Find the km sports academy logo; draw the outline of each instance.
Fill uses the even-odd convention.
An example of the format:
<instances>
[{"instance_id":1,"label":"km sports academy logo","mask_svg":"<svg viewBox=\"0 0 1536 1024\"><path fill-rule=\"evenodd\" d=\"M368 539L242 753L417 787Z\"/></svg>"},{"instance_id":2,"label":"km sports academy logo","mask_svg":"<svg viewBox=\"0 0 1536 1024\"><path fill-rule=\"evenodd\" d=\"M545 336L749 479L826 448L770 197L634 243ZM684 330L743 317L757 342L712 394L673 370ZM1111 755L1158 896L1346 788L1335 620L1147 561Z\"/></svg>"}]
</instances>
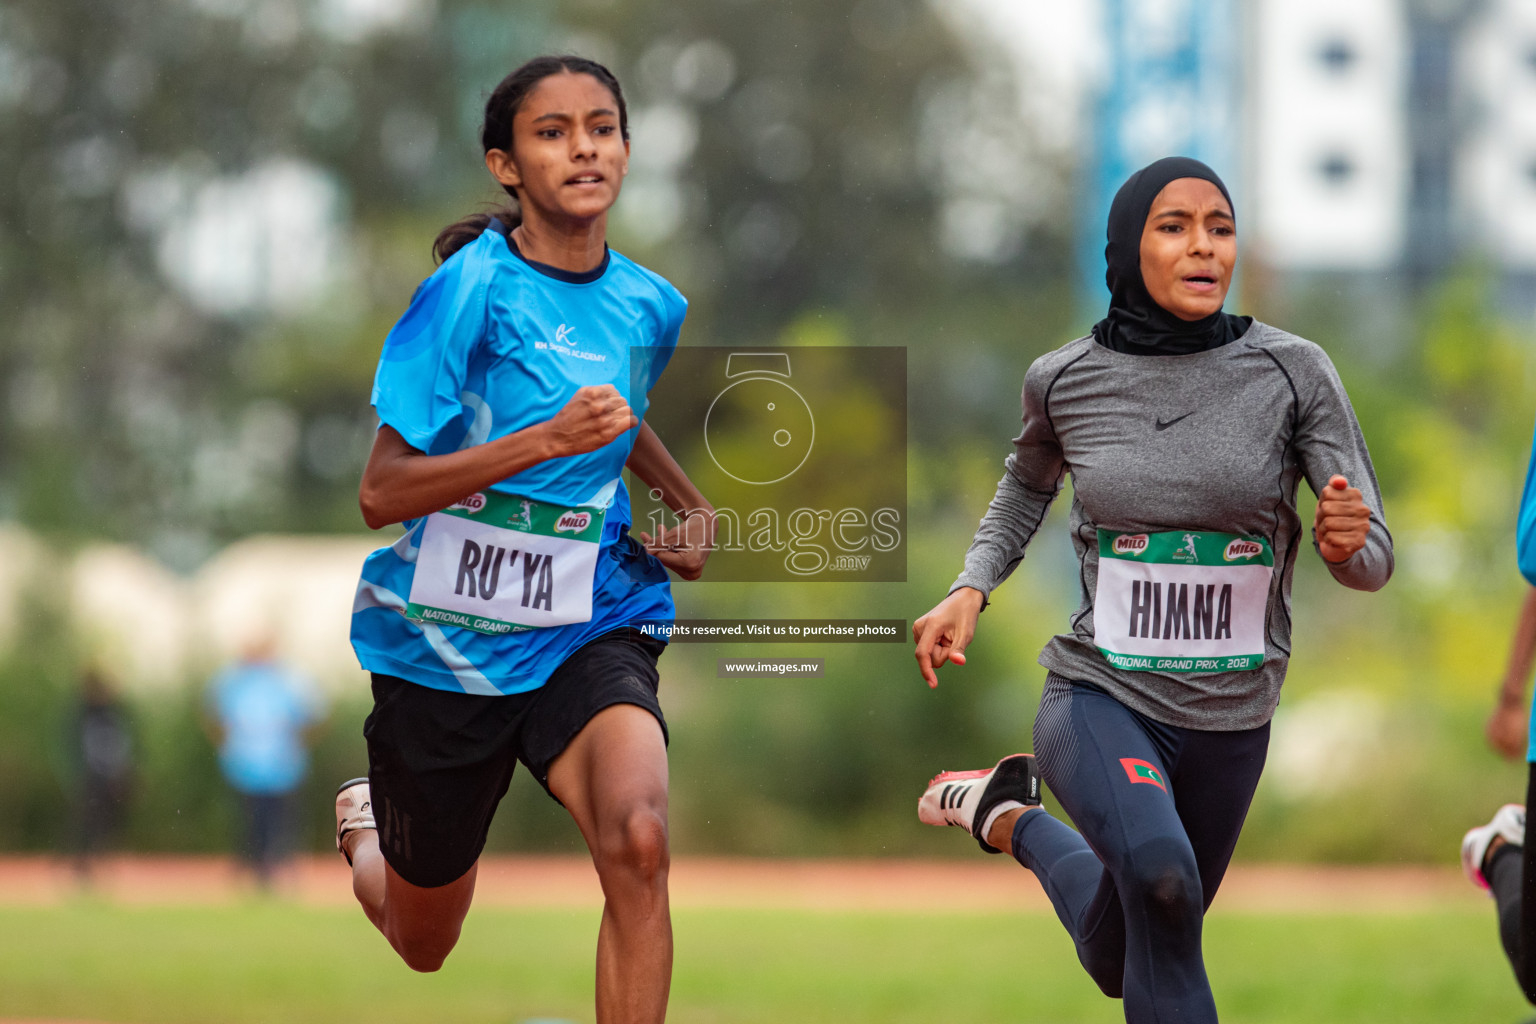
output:
<instances>
[{"instance_id":1,"label":"km sports academy logo","mask_svg":"<svg viewBox=\"0 0 1536 1024\"><path fill-rule=\"evenodd\" d=\"M1167 793L1165 781L1160 769L1145 760L1130 758L1121 758L1120 762L1132 784L1152 784Z\"/></svg>"},{"instance_id":2,"label":"km sports academy logo","mask_svg":"<svg viewBox=\"0 0 1536 1024\"><path fill-rule=\"evenodd\" d=\"M584 351L578 347L577 341L573 338L574 328L562 322L555 330L552 341L534 340L534 349L540 351L552 351L568 358L575 358L591 362L602 363L607 361L607 353Z\"/></svg>"}]
</instances>

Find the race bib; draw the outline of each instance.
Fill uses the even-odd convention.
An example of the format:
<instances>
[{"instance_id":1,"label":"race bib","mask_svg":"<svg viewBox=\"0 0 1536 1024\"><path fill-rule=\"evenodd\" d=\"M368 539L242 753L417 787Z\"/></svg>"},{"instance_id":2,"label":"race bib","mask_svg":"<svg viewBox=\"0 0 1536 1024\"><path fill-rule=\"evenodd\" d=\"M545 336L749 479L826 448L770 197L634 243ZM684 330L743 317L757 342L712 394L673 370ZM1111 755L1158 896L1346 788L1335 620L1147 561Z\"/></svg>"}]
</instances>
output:
<instances>
[{"instance_id":1,"label":"race bib","mask_svg":"<svg viewBox=\"0 0 1536 1024\"><path fill-rule=\"evenodd\" d=\"M1115 667L1132 671L1213 672L1252 670L1263 664L1269 591L1274 559L1268 541L1221 533L1182 531L1132 534L1098 530L1099 559L1094 611L1095 642L1104 656Z\"/></svg>"},{"instance_id":2,"label":"race bib","mask_svg":"<svg viewBox=\"0 0 1536 1024\"><path fill-rule=\"evenodd\" d=\"M406 613L413 621L455 626L491 635L583 622L591 620L593 580L606 509L599 507L566 507L493 492L481 492L426 518Z\"/></svg>"}]
</instances>

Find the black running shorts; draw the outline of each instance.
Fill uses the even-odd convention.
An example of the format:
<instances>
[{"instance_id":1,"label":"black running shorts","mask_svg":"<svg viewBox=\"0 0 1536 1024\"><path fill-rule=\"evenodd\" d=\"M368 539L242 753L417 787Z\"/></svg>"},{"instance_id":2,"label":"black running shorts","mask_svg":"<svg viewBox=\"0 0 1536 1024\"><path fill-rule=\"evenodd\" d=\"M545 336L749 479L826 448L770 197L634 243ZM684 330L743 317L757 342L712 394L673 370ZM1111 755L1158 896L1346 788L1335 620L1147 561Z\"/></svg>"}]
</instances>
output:
<instances>
[{"instance_id":1,"label":"black running shorts","mask_svg":"<svg viewBox=\"0 0 1536 1024\"><path fill-rule=\"evenodd\" d=\"M667 727L658 700L657 660L666 644L627 627L607 633L573 652L541 688L521 694L488 696L438 690L392 676L373 673L374 708L364 723L373 809L378 825L380 848L387 862L404 880L421 887L443 886L462 876L480 857L495 809L507 789L517 761L521 761L547 791L550 764L600 710L619 704L635 704L654 714L666 739Z\"/></svg>"}]
</instances>

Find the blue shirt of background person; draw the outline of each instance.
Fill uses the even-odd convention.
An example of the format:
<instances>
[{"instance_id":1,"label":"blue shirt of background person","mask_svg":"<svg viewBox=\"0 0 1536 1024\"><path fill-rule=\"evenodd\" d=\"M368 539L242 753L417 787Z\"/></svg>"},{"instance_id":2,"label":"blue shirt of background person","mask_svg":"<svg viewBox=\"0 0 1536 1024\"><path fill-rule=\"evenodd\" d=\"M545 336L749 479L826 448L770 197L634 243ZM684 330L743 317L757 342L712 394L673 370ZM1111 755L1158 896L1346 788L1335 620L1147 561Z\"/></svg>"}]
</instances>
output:
<instances>
[{"instance_id":1,"label":"blue shirt of background person","mask_svg":"<svg viewBox=\"0 0 1536 1024\"><path fill-rule=\"evenodd\" d=\"M487 442L554 418L580 386L611 384L642 420L648 407L648 391L660 376L677 342L687 302L666 280L613 251L591 272L579 274L529 262L518 251L495 220L477 239L453 255L423 282L384 343L371 400L381 420L419 451L436 456ZM640 620L671 620L675 614L665 569L630 536L631 506L620 474L634 444L638 426L596 451L541 462L492 486L493 490L554 504L606 506L608 510L599 550L589 622L494 635L429 622L415 623L404 617L425 518L405 521L405 535L367 558L354 605L351 637L363 668L440 689L482 694L513 693L536 689L575 649L602 634ZM631 352L648 364L631 368Z\"/></svg>"},{"instance_id":2,"label":"blue shirt of background person","mask_svg":"<svg viewBox=\"0 0 1536 1024\"><path fill-rule=\"evenodd\" d=\"M207 708L219 727L219 758L224 774L233 788L245 795L271 795L289 792L301 782L309 766L304 733L321 718L321 708L310 681L269 657L242 661L223 670L210 684Z\"/></svg>"}]
</instances>

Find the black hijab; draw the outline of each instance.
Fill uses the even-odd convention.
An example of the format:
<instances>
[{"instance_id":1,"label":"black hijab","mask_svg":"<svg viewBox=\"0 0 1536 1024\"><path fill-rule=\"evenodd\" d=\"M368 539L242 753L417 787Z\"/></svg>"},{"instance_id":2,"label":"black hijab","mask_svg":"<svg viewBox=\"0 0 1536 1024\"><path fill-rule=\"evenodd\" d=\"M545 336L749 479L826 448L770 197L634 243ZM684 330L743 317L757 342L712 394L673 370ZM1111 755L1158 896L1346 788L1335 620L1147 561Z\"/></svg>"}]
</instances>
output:
<instances>
[{"instance_id":1,"label":"black hijab","mask_svg":"<svg viewBox=\"0 0 1536 1024\"><path fill-rule=\"evenodd\" d=\"M1108 315L1092 327L1092 334L1098 343L1119 352L1140 355L1180 355L1217 348L1242 336L1252 320L1219 311L1197 321L1185 321L1158 305L1147 291L1141 274L1140 243L1153 200L1170 182L1183 178L1198 178L1216 185L1231 206L1231 196L1219 176L1204 163L1187 157L1168 157L1157 161L1132 174L1116 194L1109 213L1106 250L1106 282L1112 294Z\"/></svg>"}]
</instances>

